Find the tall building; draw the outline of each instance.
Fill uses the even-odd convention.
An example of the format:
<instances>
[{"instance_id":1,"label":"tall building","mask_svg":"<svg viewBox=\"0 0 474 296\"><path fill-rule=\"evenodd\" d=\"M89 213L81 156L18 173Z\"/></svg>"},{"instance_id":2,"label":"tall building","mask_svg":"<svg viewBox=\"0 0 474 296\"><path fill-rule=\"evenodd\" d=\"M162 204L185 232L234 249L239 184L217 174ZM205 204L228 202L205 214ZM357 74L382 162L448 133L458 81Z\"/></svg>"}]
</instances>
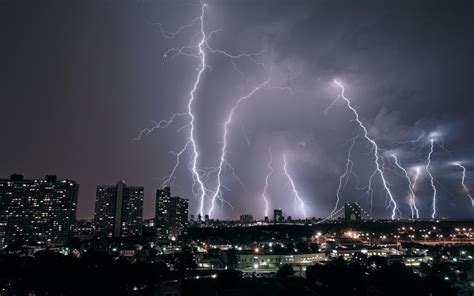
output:
<instances>
[{"instance_id":1,"label":"tall building","mask_svg":"<svg viewBox=\"0 0 474 296\"><path fill-rule=\"evenodd\" d=\"M274 209L273 221L276 222L285 220L284 219L284 218L283 214L282 209Z\"/></svg>"},{"instance_id":2,"label":"tall building","mask_svg":"<svg viewBox=\"0 0 474 296\"><path fill-rule=\"evenodd\" d=\"M28 240L47 243L52 245L65 244L72 235L72 229L75 219L79 186L76 182L68 180L58 180L56 176L52 175L46 176L44 180L38 179L26 180L23 175L16 174L7 179L0 179L0 246L4 246L15 241L24 240Z\"/></svg>"},{"instance_id":3,"label":"tall building","mask_svg":"<svg viewBox=\"0 0 474 296\"><path fill-rule=\"evenodd\" d=\"M127 186L124 181L120 181L115 185L101 185L97 186L94 222L94 236L111 237L116 238L141 235L142 231L144 188L137 186Z\"/></svg>"},{"instance_id":4,"label":"tall building","mask_svg":"<svg viewBox=\"0 0 474 296\"><path fill-rule=\"evenodd\" d=\"M358 203L345 203L344 207L345 219L347 222L354 221L360 221L362 220L361 209Z\"/></svg>"},{"instance_id":5,"label":"tall building","mask_svg":"<svg viewBox=\"0 0 474 296\"><path fill-rule=\"evenodd\" d=\"M160 239L175 239L179 236L185 234L188 224L188 200L178 197L171 197L170 187L167 187L163 189L158 189L156 194L155 217L155 225Z\"/></svg>"}]
</instances>

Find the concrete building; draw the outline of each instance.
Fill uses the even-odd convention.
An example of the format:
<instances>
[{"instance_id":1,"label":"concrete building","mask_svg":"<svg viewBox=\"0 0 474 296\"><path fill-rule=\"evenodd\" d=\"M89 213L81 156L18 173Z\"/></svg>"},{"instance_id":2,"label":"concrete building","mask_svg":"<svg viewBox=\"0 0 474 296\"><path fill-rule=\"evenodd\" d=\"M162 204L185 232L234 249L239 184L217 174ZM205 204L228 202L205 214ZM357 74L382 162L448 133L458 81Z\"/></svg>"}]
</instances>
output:
<instances>
[{"instance_id":1,"label":"concrete building","mask_svg":"<svg viewBox=\"0 0 474 296\"><path fill-rule=\"evenodd\" d=\"M155 226L157 229L158 238L162 239L170 239L174 240L186 233L188 222L188 200L178 197L171 197L170 187L167 187L163 189L158 189L156 194L155 219Z\"/></svg>"},{"instance_id":2,"label":"concrete building","mask_svg":"<svg viewBox=\"0 0 474 296\"><path fill-rule=\"evenodd\" d=\"M120 181L115 185L98 185L96 193L96 200L94 220L94 235L102 237L117 238L141 235L142 232L144 188L139 186L127 186L124 181Z\"/></svg>"},{"instance_id":3,"label":"concrete building","mask_svg":"<svg viewBox=\"0 0 474 296\"><path fill-rule=\"evenodd\" d=\"M279 255L273 254L245 254L237 255L238 268L243 270L248 269L265 270L274 271L278 270L280 266L284 264L288 264L298 268L316 264L315 263L323 262L328 259L325 253L311 253L309 254L283 254Z\"/></svg>"},{"instance_id":4,"label":"concrete building","mask_svg":"<svg viewBox=\"0 0 474 296\"><path fill-rule=\"evenodd\" d=\"M76 214L77 201L79 186L76 182L68 180L58 180L56 176L52 175L46 176L45 179L36 179L26 180L23 175L14 174L8 179L0 179L0 248L15 241L27 240L46 243L50 245L61 244L65 244L72 235L72 229Z\"/></svg>"}]
</instances>

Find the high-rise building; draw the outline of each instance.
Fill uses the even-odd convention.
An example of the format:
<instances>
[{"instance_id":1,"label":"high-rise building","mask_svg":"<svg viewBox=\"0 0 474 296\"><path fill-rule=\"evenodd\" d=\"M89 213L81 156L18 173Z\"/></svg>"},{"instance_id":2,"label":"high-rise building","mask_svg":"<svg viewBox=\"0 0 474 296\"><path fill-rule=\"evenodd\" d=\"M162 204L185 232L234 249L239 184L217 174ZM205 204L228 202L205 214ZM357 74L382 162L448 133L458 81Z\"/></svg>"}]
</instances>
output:
<instances>
[{"instance_id":1,"label":"high-rise building","mask_svg":"<svg viewBox=\"0 0 474 296\"><path fill-rule=\"evenodd\" d=\"M72 229L76 214L77 201L79 186L76 182L68 180L58 180L57 177L52 175L46 176L44 180L39 179L26 180L23 175L16 174L7 179L0 179L0 246L4 246L15 241L28 240L39 242L43 242L52 245L65 244L72 235Z\"/></svg>"},{"instance_id":2,"label":"high-rise building","mask_svg":"<svg viewBox=\"0 0 474 296\"><path fill-rule=\"evenodd\" d=\"M116 238L140 235L142 234L144 188L139 186L127 186L124 181L120 181L115 185L101 185L97 186L94 222L94 235L102 237L111 237Z\"/></svg>"},{"instance_id":3,"label":"high-rise building","mask_svg":"<svg viewBox=\"0 0 474 296\"><path fill-rule=\"evenodd\" d=\"M179 236L185 234L188 224L188 200L178 197L171 197L170 187L167 187L163 189L158 189L156 194L155 217L155 225L160 239L175 239Z\"/></svg>"},{"instance_id":4,"label":"high-rise building","mask_svg":"<svg viewBox=\"0 0 474 296\"><path fill-rule=\"evenodd\" d=\"M345 219L347 221L360 221L362 220L361 209L358 203L345 203L344 207Z\"/></svg>"},{"instance_id":5,"label":"high-rise building","mask_svg":"<svg viewBox=\"0 0 474 296\"><path fill-rule=\"evenodd\" d=\"M274 209L273 221L276 222L285 220L284 219L284 218L283 214L282 209Z\"/></svg>"}]
</instances>

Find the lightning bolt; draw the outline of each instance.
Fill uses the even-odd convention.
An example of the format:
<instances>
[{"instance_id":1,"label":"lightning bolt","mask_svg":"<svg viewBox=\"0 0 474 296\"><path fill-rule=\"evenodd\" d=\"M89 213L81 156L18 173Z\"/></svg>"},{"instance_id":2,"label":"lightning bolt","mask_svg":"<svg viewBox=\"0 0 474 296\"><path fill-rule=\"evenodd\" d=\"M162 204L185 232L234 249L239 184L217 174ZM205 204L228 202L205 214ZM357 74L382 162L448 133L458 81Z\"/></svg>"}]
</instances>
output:
<instances>
[{"instance_id":1,"label":"lightning bolt","mask_svg":"<svg viewBox=\"0 0 474 296\"><path fill-rule=\"evenodd\" d=\"M250 98L268 84L268 79L253 89L247 94L244 96L240 97L231 109L227 118L224 124L223 137L223 143L221 151L220 160L217 171L217 187L213 194L211 198L211 206L209 212L209 216L211 217L215 208L216 199L223 201L223 197L221 189L222 185L222 181L221 178L223 171L226 166L231 166L226 159L227 153L229 128L233 121L232 121L236 110L242 103Z\"/></svg>"},{"instance_id":2,"label":"lightning bolt","mask_svg":"<svg viewBox=\"0 0 474 296\"><path fill-rule=\"evenodd\" d=\"M215 202L218 200L222 202L227 203L223 197L223 193L221 189L223 187L221 177L226 168L228 168L232 171L235 178L244 186L242 181L237 176L234 169L227 159L226 157L228 154L228 137L233 120L235 114L241 104L250 99L257 93L265 88L283 90L287 91L291 94L293 93L291 89L287 87L276 86L274 85L269 85L270 83L271 69L269 73L269 78L260 84L255 87L247 94L239 98L230 110L227 119L224 124L223 133L222 135L223 139L223 144L221 149L220 158L219 164L215 170L217 173L217 182L216 189L212 195L211 200L211 206L209 212L209 216L212 216L215 209Z\"/></svg>"},{"instance_id":3,"label":"lightning bolt","mask_svg":"<svg viewBox=\"0 0 474 296\"><path fill-rule=\"evenodd\" d=\"M383 169L383 160L380 154L380 150L377 144L368 134L367 128L364 125L359 118L359 115L355 108L352 107L351 102L344 94L345 89L343 84L335 79L334 84L340 88L340 93L337 99L332 103L330 107L334 105L337 100L341 98L345 101L347 107L353 114L355 118L354 119L362 130L364 138L369 142L372 147L372 150L374 158L375 170L369 179L368 189L368 193L372 196L373 191L372 186L372 182L374 177L378 174L382 182L383 187L387 194L389 198L389 206L393 205L391 218L395 219L397 211L400 212L397 204L389 187L389 182L386 180ZM326 108L326 113L328 110Z\"/></svg>"},{"instance_id":4,"label":"lightning bolt","mask_svg":"<svg viewBox=\"0 0 474 296\"><path fill-rule=\"evenodd\" d=\"M269 154L270 158L268 164L267 162L267 166L269 170L265 178L265 185L263 189L262 198L264 202L265 206L264 218L265 217L269 217L269 198L268 194L269 180L270 176L272 175L274 171L272 166L273 160L273 156L271 148L271 146L269 146Z\"/></svg>"},{"instance_id":5,"label":"lightning bolt","mask_svg":"<svg viewBox=\"0 0 474 296\"><path fill-rule=\"evenodd\" d=\"M295 206L298 202L300 206L300 212L301 210L304 219L306 219L306 211L305 204L303 200L299 194L297 190L294 182L293 179L289 173L287 169L287 161L286 156L287 155L283 154L283 161L284 165L283 166L283 170L286 176L290 182L292 190L294 195L295 201Z\"/></svg>"},{"instance_id":6,"label":"lightning bolt","mask_svg":"<svg viewBox=\"0 0 474 296\"><path fill-rule=\"evenodd\" d=\"M453 164L462 169L462 175L461 184L466 195L470 198L472 206L474 207L474 198L470 195L470 191L468 187L467 187L465 183L466 175L466 168L461 163L457 162Z\"/></svg>"},{"instance_id":7,"label":"lightning bolt","mask_svg":"<svg viewBox=\"0 0 474 296\"><path fill-rule=\"evenodd\" d=\"M410 201L409 203L411 211L411 217L414 218L419 218L419 213L418 209L416 205L416 197L415 193L413 189L413 185L410 177L408 174L407 170L401 165L396 155L397 154L392 154L393 159L394 157L395 164L404 174L408 182L410 194Z\"/></svg>"},{"instance_id":8,"label":"lightning bolt","mask_svg":"<svg viewBox=\"0 0 474 296\"><path fill-rule=\"evenodd\" d=\"M175 157L175 163L172 168L170 172L167 176L161 178L157 178L157 180L162 181L161 187L160 188L170 187L174 186L175 174L176 171L180 164L180 159L188 147L191 142L192 141L188 140L180 151L177 152L171 151L169 153L174 155Z\"/></svg>"},{"instance_id":9,"label":"lightning bolt","mask_svg":"<svg viewBox=\"0 0 474 296\"><path fill-rule=\"evenodd\" d=\"M200 29L200 33L202 37L198 45L199 55L200 59L200 63L197 76L192 89L190 92L189 99L187 107L187 112L190 118L190 136L189 138L192 150L192 157L191 166L193 182L193 189L197 182L199 189L199 200L200 198L199 212L197 212L203 216L204 202L207 193L206 188L202 180L197 168L199 157L199 153L197 147L195 136L195 116L192 109L195 98L195 94L197 90L201 80L201 78L206 68L206 61L207 57L203 47L206 40L206 34L204 30L204 20L206 4L202 4L201 9L201 15L199 18Z\"/></svg>"},{"instance_id":10,"label":"lightning bolt","mask_svg":"<svg viewBox=\"0 0 474 296\"><path fill-rule=\"evenodd\" d=\"M434 140L432 137L430 140L430 150L427 157L427 163L425 167L425 171L426 171L430 179L430 183L433 190L432 201L432 216L431 214L432 219L435 219L436 215L436 202L437 190L434 181L433 175L432 175L430 170L429 170L431 163L431 157L433 153L434 147Z\"/></svg>"},{"instance_id":11,"label":"lightning bolt","mask_svg":"<svg viewBox=\"0 0 474 296\"><path fill-rule=\"evenodd\" d=\"M133 140L136 141L140 141L144 136L148 136L149 134L153 132L157 129L163 129L167 128L172 124L173 124L176 118L179 117L186 116L189 114L187 113L175 113L168 119L164 119L157 122L158 121L152 121L153 125L152 127L141 129L138 134Z\"/></svg>"},{"instance_id":12,"label":"lightning bolt","mask_svg":"<svg viewBox=\"0 0 474 296\"><path fill-rule=\"evenodd\" d=\"M346 161L344 173L339 177L339 182L338 187L336 193L336 203L334 208L331 212L330 217L332 218L336 211L337 211L339 203L342 197L342 192L347 184L348 180L349 180L349 176L352 170L353 164L353 162L351 158L352 151L355 144L359 136L355 136L352 140L352 142L349 148Z\"/></svg>"},{"instance_id":13,"label":"lightning bolt","mask_svg":"<svg viewBox=\"0 0 474 296\"><path fill-rule=\"evenodd\" d=\"M229 59L232 65L233 69L243 77L244 73L239 69L236 63L239 59L245 58L257 65L261 66L266 69L264 63L258 61L257 57L266 53L265 49L255 53L246 53L234 54L218 49L212 48L209 44L209 40L213 35L222 30L218 29L206 34L204 21L206 13L207 4L200 2L201 10L200 16L194 18L192 22L181 27L177 30L173 32L165 30L161 23L151 23L158 26L162 36L166 39L174 39L182 32L197 25L199 26L199 31L190 39L193 43L195 39L199 39L199 43L185 45L178 48L171 48L164 52L163 57L164 61L179 56L185 56L199 59L199 64L196 77L188 97L186 112L173 114L169 119L159 121L154 123L152 127L141 130L135 140L139 140L144 136L146 136L158 129L168 128L175 121L177 117L185 116L189 118L188 123L177 131L189 126L189 134L187 142L179 152L172 152L176 157L175 163L169 175L162 179L164 184L172 184L175 178L174 175L180 164L180 159L183 153L188 150L189 145L191 148L191 160L188 166L192 176L193 181L192 188L193 195L198 197L200 202L198 214L203 216L206 197L212 195L210 199L212 203L209 214L213 214L216 198L228 204L222 197L221 188L226 188L222 185L221 176L225 168L229 168L232 172L233 176L244 186L242 182L235 173L234 169L226 160L228 131L235 109L239 106L241 102L249 98L256 92L267 85L269 80L264 82L258 86L247 95L240 98L229 114L228 120L224 124L223 144L222 151L218 167L203 169L199 169L200 155L196 135L196 128L195 123L196 117L193 108L201 81L206 69L211 67L207 63L207 51L211 54L219 54ZM212 174L217 174L217 189L213 192L207 188L205 184Z\"/></svg>"},{"instance_id":14,"label":"lightning bolt","mask_svg":"<svg viewBox=\"0 0 474 296\"><path fill-rule=\"evenodd\" d=\"M421 173L421 171L420 167L416 167L415 170L415 174L412 184L412 189L414 190L416 189L416 185L418 180Z\"/></svg>"}]
</instances>

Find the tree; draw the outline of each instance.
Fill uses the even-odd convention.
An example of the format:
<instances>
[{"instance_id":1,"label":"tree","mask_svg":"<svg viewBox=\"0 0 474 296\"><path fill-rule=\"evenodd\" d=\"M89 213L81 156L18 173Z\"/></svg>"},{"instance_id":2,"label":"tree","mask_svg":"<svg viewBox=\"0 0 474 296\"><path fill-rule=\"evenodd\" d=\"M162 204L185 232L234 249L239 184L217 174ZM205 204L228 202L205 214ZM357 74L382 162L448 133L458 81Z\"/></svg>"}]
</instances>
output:
<instances>
[{"instance_id":1,"label":"tree","mask_svg":"<svg viewBox=\"0 0 474 296\"><path fill-rule=\"evenodd\" d=\"M283 279L287 278L295 273L295 272L292 266L287 264L283 264L279 269L277 273L277 278L282 279Z\"/></svg>"}]
</instances>

